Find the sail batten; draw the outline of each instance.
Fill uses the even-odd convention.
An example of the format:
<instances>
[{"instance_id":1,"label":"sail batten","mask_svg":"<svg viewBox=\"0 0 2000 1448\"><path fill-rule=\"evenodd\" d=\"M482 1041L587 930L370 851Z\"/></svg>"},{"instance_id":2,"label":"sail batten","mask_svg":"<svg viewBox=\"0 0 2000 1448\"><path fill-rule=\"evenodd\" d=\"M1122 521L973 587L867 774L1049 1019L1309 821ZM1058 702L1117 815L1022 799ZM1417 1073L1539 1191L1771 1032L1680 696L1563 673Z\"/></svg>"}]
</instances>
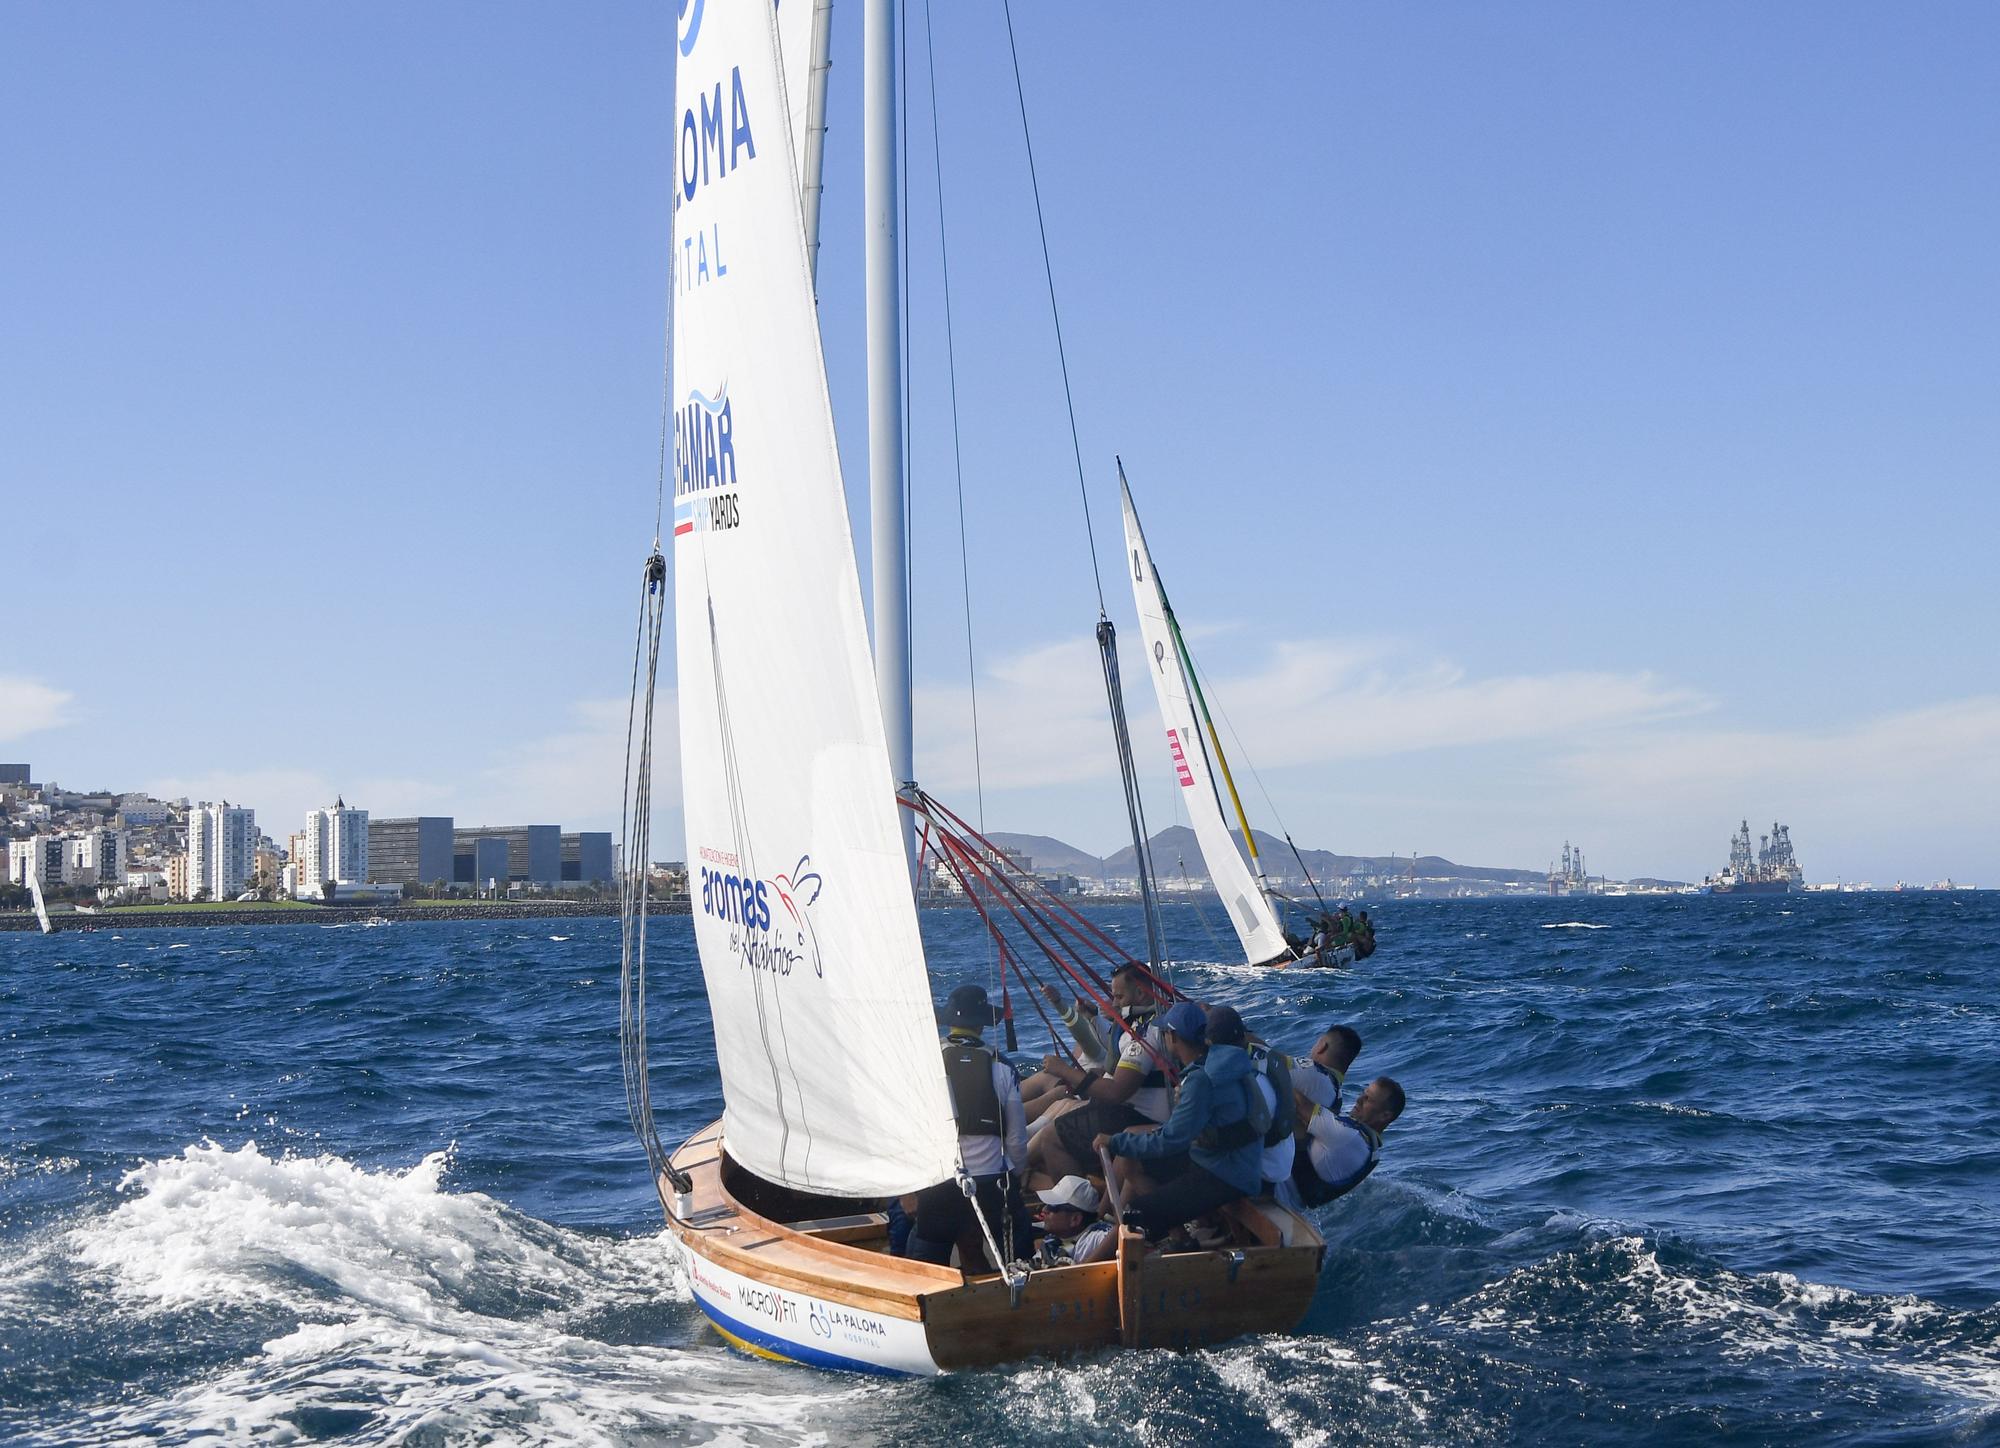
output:
<instances>
[{"instance_id":1,"label":"sail batten","mask_svg":"<svg viewBox=\"0 0 2000 1448\"><path fill-rule=\"evenodd\" d=\"M683 10L678 53L673 366L677 389L673 549L682 784L695 938L707 987L723 1088L725 1137L732 1158L759 1176L795 1188L834 1195L878 1196L915 1190L953 1175L956 1143L875 686L818 332L789 106L779 60L778 21L767 4L709 2Z\"/></svg>"},{"instance_id":2,"label":"sail batten","mask_svg":"<svg viewBox=\"0 0 2000 1448\"><path fill-rule=\"evenodd\" d=\"M1287 955L1290 949L1261 879L1239 850L1221 799L1225 784L1242 826L1243 846L1255 854L1247 820L1225 768L1219 783L1220 742L1209 721L1180 632L1156 572L1121 468L1120 485L1128 564L1151 677L1168 737L1168 745L1178 788L1212 882L1250 963L1264 962Z\"/></svg>"}]
</instances>

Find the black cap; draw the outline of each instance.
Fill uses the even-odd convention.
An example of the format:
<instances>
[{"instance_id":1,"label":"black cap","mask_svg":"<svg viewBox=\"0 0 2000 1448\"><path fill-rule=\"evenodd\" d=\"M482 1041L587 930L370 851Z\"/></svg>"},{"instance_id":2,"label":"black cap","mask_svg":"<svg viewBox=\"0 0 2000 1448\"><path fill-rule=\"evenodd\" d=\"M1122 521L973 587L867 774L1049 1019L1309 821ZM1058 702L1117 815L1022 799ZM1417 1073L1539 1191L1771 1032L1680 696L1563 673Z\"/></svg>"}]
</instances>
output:
<instances>
[{"instance_id":1,"label":"black cap","mask_svg":"<svg viewBox=\"0 0 2000 1448\"><path fill-rule=\"evenodd\" d=\"M1243 1046L1247 1039L1247 1032L1239 1013L1235 1008L1225 1005L1219 1005L1209 1009L1207 1013L1207 1037L1210 1044Z\"/></svg>"},{"instance_id":2,"label":"black cap","mask_svg":"<svg viewBox=\"0 0 2000 1448\"><path fill-rule=\"evenodd\" d=\"M1001 1011L990 1004L984 987L977 984L965 984L953 989L944 1006L937 1009L937 1018L941 1024L954 1027L982 1029L998 1024L1002 1017Z\"/></svg>"}]
</instances>

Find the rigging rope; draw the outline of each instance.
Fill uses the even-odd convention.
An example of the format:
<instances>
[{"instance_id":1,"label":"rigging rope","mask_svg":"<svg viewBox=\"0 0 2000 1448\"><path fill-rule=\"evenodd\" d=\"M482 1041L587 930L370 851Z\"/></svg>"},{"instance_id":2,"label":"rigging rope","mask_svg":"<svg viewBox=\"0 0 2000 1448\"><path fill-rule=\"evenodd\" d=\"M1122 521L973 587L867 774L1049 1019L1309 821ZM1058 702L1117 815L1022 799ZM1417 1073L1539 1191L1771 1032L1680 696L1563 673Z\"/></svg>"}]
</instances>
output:
<instances>
[{"instance_id":1,"label":"rigging rope","mask_svg":"<svg viewBox=\"0 0 2000 1448\"><path fill-rule=\"evenodd\" d=\"M678 1194L691 1191L691 1181L670 1163L658 1136L651 1107L646 1018L646 928L650 890L650 858L652 749L658 658L664 620L666 565L656 543L644 566L628 713L621 826L620 897L621 945L620 1048L629 1120L646 1156L654 1181L666 1174ZM644 659L644 690L641 694L640 665Z\"/></svg>"},{"instance_id":2,"label":"rigging rope","mask_svg":"<svg viewBox=\"0 0 2000 1448\"><path fill-rule=\"evenodd\" d=\"M1107 617L1101 617L1097 630L1104 679L1111 708L1113 731L1130 825L1132 829L1148 940L1149 964L1156 972L1165 967L1157 905L1154 895L1152 865L1136 771L1124 709L1117 657L1115 627Z\"/></svg>"},{"instance_id":3,"label":"rigging rope","mask_svg":"<svg viewBox=\"0 0 2000 1448\"><path fill-rule=\"evenodd\" d=\"M1002 0L1024 142L1030 174L1050 305L1072 440L1080 498L1101 617L1107 616L1085 480L1076 417L1054 284L1042 204L1009 0Z\"/></svg>"},{"instance_id":4,"label":"rigging rope","mask_svg":"<svg viewBox=\"0 0 2000 1448\"><path fill-rule=\"evenodd\" d=\"M926 51L938 216L943 313L946 337L947 369L961 567L978 824L982 832L986 829L983 796L983 771L976 678L976 661L969 583L969 557L966 533L962 456L955 365L955 352L941 158L930 0L925 0Z\"/></svg>"}]
</instances>

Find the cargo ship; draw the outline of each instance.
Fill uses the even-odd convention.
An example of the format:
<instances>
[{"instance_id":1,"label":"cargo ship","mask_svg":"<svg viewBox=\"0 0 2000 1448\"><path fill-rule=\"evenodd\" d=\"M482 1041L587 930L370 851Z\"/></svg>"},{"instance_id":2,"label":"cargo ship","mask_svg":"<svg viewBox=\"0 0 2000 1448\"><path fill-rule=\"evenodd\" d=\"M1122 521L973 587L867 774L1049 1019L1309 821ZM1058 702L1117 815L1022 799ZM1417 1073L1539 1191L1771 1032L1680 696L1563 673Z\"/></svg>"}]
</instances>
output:
<instances>
[{"instance_id":1,"label":"cargo ship","mask_svg":"<svg viewBox=\"0 0 2000 1448\"><path fill-rule=\"evenodd\" d=\"M1797 863L1787 826L1774 822L1770 834L1760 836L1753 854L1750 830L1746 819L1732 838L1729 865L1722 873L1704 880L1700 893L1715 894L1784 894L1803 887L1802 871Z\"/></svg>"}]
</instances>

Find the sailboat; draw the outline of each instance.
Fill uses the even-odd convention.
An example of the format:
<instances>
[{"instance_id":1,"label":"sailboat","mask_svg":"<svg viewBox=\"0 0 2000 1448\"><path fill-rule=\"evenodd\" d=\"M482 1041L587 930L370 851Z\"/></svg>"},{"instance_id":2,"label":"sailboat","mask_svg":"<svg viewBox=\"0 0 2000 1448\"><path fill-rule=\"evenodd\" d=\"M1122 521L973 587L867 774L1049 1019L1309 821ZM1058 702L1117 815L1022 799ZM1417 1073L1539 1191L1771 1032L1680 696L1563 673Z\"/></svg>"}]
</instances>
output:
<instances>
[{"instance_id":1,"label":"sailboat","mask_svg":"<svg viewBox=\"0 0 2000 1448\"><path fill-rule=\"evenodd\" d=\"M693 927L711 1011L724 1114L669 1153L652 1130L645 1053L642 887L635 984L628 924L625 1043L628 1096L695 1302L726 1340L755 1355L827 1368L915 1376L1117 1346L1188 1346L1295 1327L1313 1297L1325 1248L1312 1223L1264 1198L1231 1207L1223 1246L1181 1253L1147 1252L1138 1233L1122 1229L1115 1261L1034 1270L999 1251L954 1267L909 1260L888 1252L888 1200L961 1176L957 1130L942 1060L911 875L919 853L947 848L953 867L976 872L981 851L945 812L911 783L897 384L893 194L895 13L891 0L869 0L864 45L877 637L870 651L815 311L814 242L807 215L819 178L802 163L823 116L823 66L826 5L815 4L810 43L783 39L796 0L682 0L678 33L674 296L668 367L675 411L672 559L682 791ZM658 617L666 564L649 558L641 620ZM1050 911L1051 926L1087 944L1094 926ZM788 97L817 86L801 130ZM646 852L627 848L627 868L644 873ZM642 761L639 821L651 801Z\"/></svg>"},{"instance_id":2,"label":"sailboat","mask_svg":"<svg viewBox=\"0 0 2000 1448\"><path fill-rule=\"evenodd\" d=\"M47 908L38 872L30 869L27 873L27 880L40 929L43 934L53 933L54 926Z\"/></svg>"},{"instance_id":3,"label":"sailboat","mask_svg":"<svg viewBox=\"0 0 2000 1448\"><path fill-rule=\"evenodd\" d=\"M1287 935L1280 918L1280 899L1268 876L1179 623L1149 550L1121 463L1119 477L1124 531L1132 585L1150 677L1166 729L1168 748L1178 790L1213 884L1250 965L1279 966L1301 960L1303 943ZM1352 964L1354 948L1344 945L1318 956L1328 965ZM1241 850L1230 827L1230 813L1240 830ZM1222 802L1225 791L1232 809L1226 814Z\"/></svg>"}]
</instances>

